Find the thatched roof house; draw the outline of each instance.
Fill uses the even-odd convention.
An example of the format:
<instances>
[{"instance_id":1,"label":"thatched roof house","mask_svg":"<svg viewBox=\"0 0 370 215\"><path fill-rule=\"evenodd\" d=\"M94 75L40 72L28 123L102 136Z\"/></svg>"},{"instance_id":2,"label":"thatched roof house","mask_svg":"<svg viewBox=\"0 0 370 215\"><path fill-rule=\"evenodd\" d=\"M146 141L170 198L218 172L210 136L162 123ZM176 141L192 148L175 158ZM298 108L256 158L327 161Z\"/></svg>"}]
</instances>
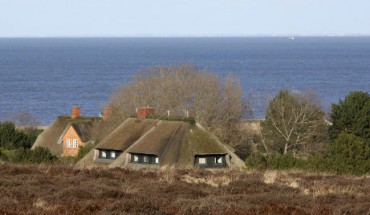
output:
<instances>
[{"instance_id":1,"label":"thatched roof house","mask_svg":"<svg viewBox=\"0 0 370 215\"><path fill-rule=\"evenodd\" d=\"M215 137L198 125L192 125L186 122L180 121L173 121L153 119L142 119L130 118L125 121L110 134L103 139L94 149L78 162L77 166L82 168L103 167L131 167L160 168L164 169L201 167L206 168L230 168L237 169L244 168L244 162L235 155L232 150L218 141Z\"/></svg>"},{"instance_id":2,"label":"thatched roof house","mask_svg":"<svg viewBox=\"0 0 370 215\"><path fill-rule=\"evenodd\" d=\"M93 141L93 137L92 132L93 126L101 121L101 117L86 117L80 116L80 107L73 107L71 116L61 116L59 117L39 135L32 147L33 148L38 147L44 147L49 149L52 154L59 156L76 156L78 152L80 146L86 145L85 144L90 141Z\"/></svg>"}]
</instances>

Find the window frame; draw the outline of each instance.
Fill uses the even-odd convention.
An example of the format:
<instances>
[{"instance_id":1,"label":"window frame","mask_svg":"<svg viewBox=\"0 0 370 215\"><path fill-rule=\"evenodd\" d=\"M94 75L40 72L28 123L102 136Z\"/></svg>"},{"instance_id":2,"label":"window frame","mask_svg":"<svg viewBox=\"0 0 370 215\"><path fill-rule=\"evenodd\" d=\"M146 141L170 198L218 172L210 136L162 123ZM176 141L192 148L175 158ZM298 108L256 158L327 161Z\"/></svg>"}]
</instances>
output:
<instances>
[{"instance_id":1,"label":"window frame","mask_svg":"<svg viewBox=\"0 0 370 215\"><path fill-rule=\"evenodd\" d=\"M101 150L101 158L106 159L107 157L107 151L105 150Z\"/></svg>"},{"instance_id":2,"label":"window frame","mask_svg":"<svg viewBox=\"0 0 370 215\"><path fill-rule=\"evenodd\" d=\"M145 164L149 164L149 156L145 155L143 155L143 163Z\"/></svg>"},{"instance_id":3,"label":"window frame","mask_svg":"<svg viewBox=\"0 0 370 215\"><path fill-rule=\"evenodd\" d=\"M214 159L215 157L214 164L217 165L221 165L225 162L223 162L223 157L221 156L215 156ZM219 161L220 159L220 163Z\"/></svg>"},{"instance_id":4,"label":"window frame","mask_svg":"<svg viewBox=\"0 0 370 215\"><path fill-rule=\"evenodd\" d=\"M114 151L110 151L110 157L111 159L115 159L116 157L116 152L113 150Z\"/></svg>"},{"instance_id":5,"label":"window frame","mask_svg":"<svg viewBox=\"0 0 370 215\"><path fill-rule=\"evenodd\" d=\"M207 158L205 157L198 157L198 164L201 165L207 165Z\"/></svg>"},{"instance_id":6,"label":"window frame","mask_svg":"<svg viewBox=\"0 0 370 215\"><path fill-rule=\"evenodd\" d=\"M78 148L78 139L73 139L73 148Z\"/></svg>"},{"instance_id":7,"label":"window frame","mask_svg":"<svg viewBox=\"0 0 370 215\"><path fill-rule=\"evenodd\" d=\"M72 148L72 140L69 138L68 137L66 147L68 148Z\"/></svg>"}]
</instances>

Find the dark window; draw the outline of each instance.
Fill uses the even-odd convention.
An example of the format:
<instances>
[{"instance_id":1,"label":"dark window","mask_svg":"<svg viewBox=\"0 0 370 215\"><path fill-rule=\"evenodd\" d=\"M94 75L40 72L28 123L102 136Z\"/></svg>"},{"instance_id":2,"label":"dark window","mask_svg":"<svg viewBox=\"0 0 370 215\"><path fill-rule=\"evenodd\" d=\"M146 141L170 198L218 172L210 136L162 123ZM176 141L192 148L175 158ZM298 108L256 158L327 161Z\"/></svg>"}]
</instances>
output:
<instances>
[{"instance_id":1,"label":"dark window","mask_svg":"<svg viewBox=\"0 0 370 215\"><path fill-rule=\"evenodd\" d=\"M220 154L222 155L196 155L195 157L194 166L200 167L203 168L222 168L227 167L226 159L226 155Z\"/></svg>"},{"instance_id":2,"label":"dark window","mask_svg":"<svg viewBox=\"0 0 370 215\"><path fill-rule=\"evenodd\" d=\"M138 154L131 154L131 163L146 164L155 165L159 164L159 159L157 155Z\"/></svg>"},{"instance_id":3,"label":"dark window","mask_svg":"<svg viewBox=\"0 0 370 215\"><path fill-rule=\"evenodd\" d=\"M102 159L110 159L114 160L122 153L121 151L111 150L99 150L99 158Z\"/></svg>"}]
</instances>

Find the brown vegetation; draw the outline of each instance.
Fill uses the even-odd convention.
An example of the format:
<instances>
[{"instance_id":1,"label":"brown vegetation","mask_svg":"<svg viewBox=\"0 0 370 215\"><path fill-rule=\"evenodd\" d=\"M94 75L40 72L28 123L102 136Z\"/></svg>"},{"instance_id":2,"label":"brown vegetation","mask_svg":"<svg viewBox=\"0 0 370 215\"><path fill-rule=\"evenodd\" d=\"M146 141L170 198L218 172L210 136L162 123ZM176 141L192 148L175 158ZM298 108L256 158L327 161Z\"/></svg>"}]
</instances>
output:
<instances>
[{"instance_id":1,"label":"brown vegetation","mask_svg":"<svg viewBox=\"0 0 370 215\"><path fill-rule=\"evenodd\" d=\"M212 171L198 170L190 171L182 170L161 172L150 170L138 171L123 169L99 170L75 170L72 166L60 165L26 165L0 164L0 214L145 214L368 214L370 210L370 204L367 197L370 192L370 177L341 176L317 174L309 174L298 172L278 172L274 171L264 172Z\"/></svg>"}]
</instances>

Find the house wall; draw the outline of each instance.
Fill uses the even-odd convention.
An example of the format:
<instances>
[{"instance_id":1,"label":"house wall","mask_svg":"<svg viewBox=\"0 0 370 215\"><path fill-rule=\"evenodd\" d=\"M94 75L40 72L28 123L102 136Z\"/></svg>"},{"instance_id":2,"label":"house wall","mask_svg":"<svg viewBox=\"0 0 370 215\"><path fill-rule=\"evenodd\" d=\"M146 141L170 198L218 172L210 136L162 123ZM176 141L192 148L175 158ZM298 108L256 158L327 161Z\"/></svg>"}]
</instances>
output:
<instances>
[{"instance_id":1,"label":"house wall","mask_svg":"<svg viewBox=\"0 0 370 215\"><path fill-rule=\"evenodd\" d=\"M79 149L80 146L84 146L85 144L80 138L77 133L72 126L69 126L63 137L63 156L77 156ZM77 139L77 148L74 148L73 141L73 140ZM72 147L68 148L68 139L72 140L71 141L71 146Z\"/></svg>"}]
</instances>

